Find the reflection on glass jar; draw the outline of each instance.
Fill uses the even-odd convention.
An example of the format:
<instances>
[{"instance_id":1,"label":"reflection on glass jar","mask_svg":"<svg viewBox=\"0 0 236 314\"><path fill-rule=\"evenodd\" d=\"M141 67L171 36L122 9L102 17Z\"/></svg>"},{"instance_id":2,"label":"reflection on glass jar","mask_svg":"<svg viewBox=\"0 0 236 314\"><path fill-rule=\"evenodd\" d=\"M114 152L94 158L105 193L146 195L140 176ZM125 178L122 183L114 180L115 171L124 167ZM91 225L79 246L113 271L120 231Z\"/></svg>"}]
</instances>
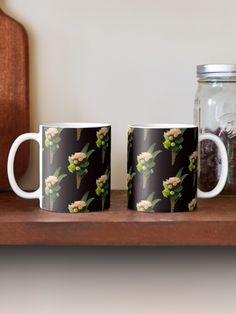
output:
<instances>
[{"instance_id":1,"label":"reflection on glass jar","mask_svg":"<svg viewBox=\"0 0 236 314\"><path fill-rule=\"evenodd\" d=\"M194 123L197 124L201 133L210 132L220 137L226 146L229 162L229 172L226 185L221 194L226 195L236 195L236 65L218 64L210 64L197 66L198 86L195 98L194 115ZM217 147L211 141L203 141L200 148L201 150L199 186L204 192L212 189L218 181L221 169L221 161L218 155Z\"/></svg>"}]
</instances>

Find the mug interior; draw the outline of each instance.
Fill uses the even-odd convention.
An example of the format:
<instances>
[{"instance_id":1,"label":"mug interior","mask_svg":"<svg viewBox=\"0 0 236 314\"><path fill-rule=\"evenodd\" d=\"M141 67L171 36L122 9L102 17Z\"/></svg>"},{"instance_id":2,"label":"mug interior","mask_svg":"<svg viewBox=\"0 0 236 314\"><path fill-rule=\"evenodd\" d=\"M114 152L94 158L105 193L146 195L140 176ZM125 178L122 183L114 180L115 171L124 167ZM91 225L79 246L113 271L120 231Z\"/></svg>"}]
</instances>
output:
<instances>
[{"instance_id":1,"label":"mug interior","mask_svg":"<svg viewBox=\"0 0 236 314\"><path fill-rule=\"evenodd\" d=\"M88 123L84 122L80 123L74 122L69 123L70 122L66 123L56 123L42 124L42 127L48 127L65 128L94 128L109 127L110 125L111 124L103 123Z\"/></svg>"},{"instance_id":2,"label":"mug interior","mask_svg":"<svg viewBox=\"0 0 236 314\"><path fill-rule=\"evenodd\" d=\"M196 125L188 124L175 124L165 123L161 124L157 123L146 123L142 124L132 124L128 126L131 128L139 128L144 129L142 128L157 129L165 129L180 128L178 129L185 128L194 128L198 127Z\"/></svg>"}]
</instances>

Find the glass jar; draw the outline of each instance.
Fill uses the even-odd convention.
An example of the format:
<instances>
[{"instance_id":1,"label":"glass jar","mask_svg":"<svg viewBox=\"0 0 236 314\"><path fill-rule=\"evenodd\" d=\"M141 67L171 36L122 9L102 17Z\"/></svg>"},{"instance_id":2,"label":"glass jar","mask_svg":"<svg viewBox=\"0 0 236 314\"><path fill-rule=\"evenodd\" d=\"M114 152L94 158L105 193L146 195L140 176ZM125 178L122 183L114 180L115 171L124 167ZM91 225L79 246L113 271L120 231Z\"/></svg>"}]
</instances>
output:
<instances>
[{"instance_id":1,"label":"glass jar","mask_svg":"<svg viewBox=\"0 0 236 314\"><path fill-rule=\"evenodd\" d=\"M208 132L215 134L221 138L225 145L228 154L229 164L229 171L226 184L221 194L223 195L234 196L236 195L236 65L230 64L209 64L205 65L198 65L197 68L198 86L195 98L194 113L194 123L198 125L200 134ZM211 190L217 184L221 168L221 161L218 155L217 147L210 141L202 141L200 148L200 157L199 188L205 191Z\"/></svg>"}]
</instances>

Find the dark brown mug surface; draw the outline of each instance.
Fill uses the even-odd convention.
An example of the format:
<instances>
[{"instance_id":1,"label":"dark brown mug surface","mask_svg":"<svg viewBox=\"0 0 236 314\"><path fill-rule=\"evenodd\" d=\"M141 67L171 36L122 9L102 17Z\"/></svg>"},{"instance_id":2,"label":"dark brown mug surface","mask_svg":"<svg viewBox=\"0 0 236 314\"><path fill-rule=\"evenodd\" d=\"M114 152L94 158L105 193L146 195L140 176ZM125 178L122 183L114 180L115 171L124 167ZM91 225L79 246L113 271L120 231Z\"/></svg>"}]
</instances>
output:
<instances>
[{"instance_id":1,"label":"dark brown mug surface","mask_svg":"<svg viewBox=\"0 0 236 314\"><path fill-rule=\"evenodd\" d=\"M142 212L167 212L190 211L196 208L197 200L197 157L198 135L198 128L193 125L131 125L128 130L128 174L127 178L128 192L128 208Z\"/></svg>"},{"instance_id":2,"label":"dark brown mug surface","mask_svg":"<svg viewBox=\"0 0 236 314\"><path fill-rule=\"evenodd\" d=\"M111 140L111 129L110 125L92 126L88 126L81 124L80 127L51 125L41 126L42 146L41 159L42 179L42 208L53 211L73 213L96 211L100 211L109 208L110 204L110 162Z\"/></svg>"}]
</instances>

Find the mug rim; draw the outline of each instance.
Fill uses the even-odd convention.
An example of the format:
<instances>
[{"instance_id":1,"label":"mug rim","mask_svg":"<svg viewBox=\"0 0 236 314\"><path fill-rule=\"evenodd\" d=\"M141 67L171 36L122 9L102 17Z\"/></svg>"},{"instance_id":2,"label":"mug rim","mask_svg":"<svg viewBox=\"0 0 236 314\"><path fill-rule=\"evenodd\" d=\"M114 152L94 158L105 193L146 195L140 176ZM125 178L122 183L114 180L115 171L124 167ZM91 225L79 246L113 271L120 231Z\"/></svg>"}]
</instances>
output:
<instances>
[{"instance_id":1,"label":"mug rim","mask_svg":"<svg viewBox=\"0 0 236 314\"><path fill-rule=\"evenodd\" d=\"M188 124L172 123L139 123L135 124L130 124L127 126L131 128L144 129L163 129L182 128L197 128L197 125L192 124Z\"/></svg>"},{"instance_id":2,"label":"mug rim","mask_svg":"<svg viewBox=\"0 0 236 314\"><path fill-rule=\"evenodd\" d=\"M41 127L62 128L96 128L107 127L111 127L111 124L106 123L102 123L84 122L57 122L53 123L45 123L40 125Z\"/></svg>"}]
</instances>

